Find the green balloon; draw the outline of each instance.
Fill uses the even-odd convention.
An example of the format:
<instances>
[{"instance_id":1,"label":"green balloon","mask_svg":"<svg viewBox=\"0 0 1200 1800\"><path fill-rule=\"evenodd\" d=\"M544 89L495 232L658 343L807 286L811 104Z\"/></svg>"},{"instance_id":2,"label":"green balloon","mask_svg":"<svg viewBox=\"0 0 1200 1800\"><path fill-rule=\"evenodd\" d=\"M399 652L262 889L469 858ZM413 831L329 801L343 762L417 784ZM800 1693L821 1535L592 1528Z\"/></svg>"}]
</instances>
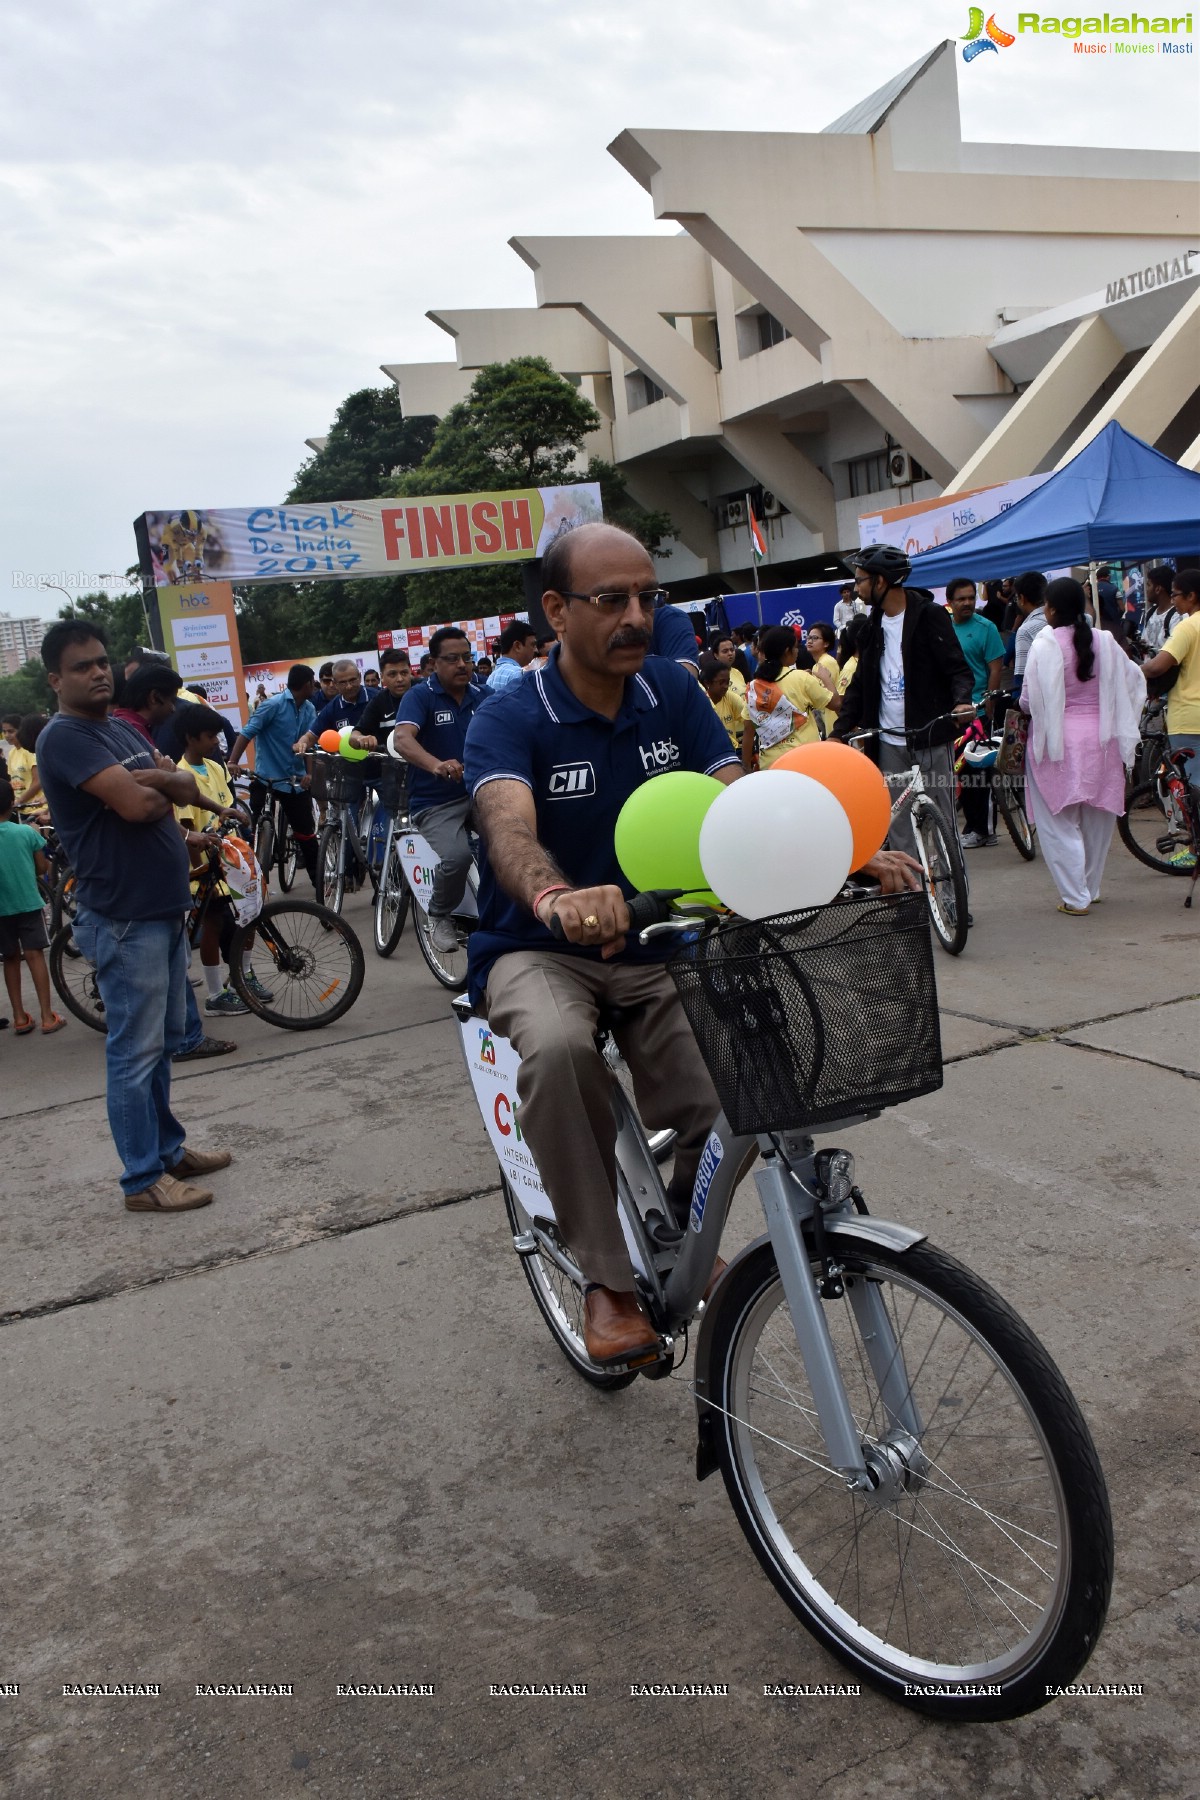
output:
<instances>
[{"instance_id":1,"label":"green balloon","mask_svg":"<svg viewBox=\"0 0 1200 1800\"><path fill-rule=\"evenodd\" d=\"M723 784L711 776L680 770L654 777L635 789L624 804L616 824L614 838L616 856L623 873L636 889L683 889L686 899L715 906L721 904L707 885L700 862L699 839L701 826L707 811L723 790Z\"/></svg>"},{"instance_id":2,"label":"green balloon","mask_svg":"<svg viewBox=\"0 0 1200 1800\"><path fill-rule=\"evenodd\" d=\"M351 762L357 762L365 759L370 753L364 748L357 747L351 744L349 735L342 735L339 750L339 755Z\"/></svg>"}]
</instances>

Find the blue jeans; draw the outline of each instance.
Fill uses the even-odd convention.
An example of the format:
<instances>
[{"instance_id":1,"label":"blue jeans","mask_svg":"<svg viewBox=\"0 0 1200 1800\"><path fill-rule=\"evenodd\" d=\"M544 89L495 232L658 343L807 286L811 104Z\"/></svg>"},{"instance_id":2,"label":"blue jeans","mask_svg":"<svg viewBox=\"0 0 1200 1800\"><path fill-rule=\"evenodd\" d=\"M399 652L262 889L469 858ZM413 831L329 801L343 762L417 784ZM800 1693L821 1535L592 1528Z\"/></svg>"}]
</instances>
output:
<instances>
[{"instance_id":1,"label":"blue jeans","mask_svg":"<svg viewBox=\"0 0 1200 1800\"><path fill-rule=\"evenodd\" d=\"M146 1191L182 1154L186 1134L170 1110L171 1056L184 1042L188 958L183 916L153 920L113 920L79 906L73 926L80 950L94 964L107 1018L107 1107L110 1129L123 1166L121 1185L127 1195Z\"/></svg>"},{"instance_id":2,"label":"blue jeans","mask_svg":"<svg viewBox=\"0 0 1200 1800\"><path fill-rule=\"evenodd\" d=\"M1172 751L1183 749L1191 749L1194 753L1192 759L1184 764L1184 772L1187 780L1193 788L1200 790L1200 734L1191 734L1175 732L1170 734L1169 740Z\"/></svg>"}]
</instances>

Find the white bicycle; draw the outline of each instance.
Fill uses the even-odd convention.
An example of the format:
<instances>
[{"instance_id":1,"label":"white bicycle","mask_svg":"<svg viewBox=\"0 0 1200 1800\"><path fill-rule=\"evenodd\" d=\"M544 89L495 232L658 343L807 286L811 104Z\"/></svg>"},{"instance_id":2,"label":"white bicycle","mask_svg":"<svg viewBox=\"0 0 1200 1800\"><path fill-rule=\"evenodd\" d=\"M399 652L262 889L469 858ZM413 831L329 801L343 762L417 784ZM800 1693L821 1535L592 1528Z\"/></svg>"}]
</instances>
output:
<instances>
[{"instance_id":1,"label":"white bicycle","mask_svg":"<svg viewBox=\"0 0 1200 1800\"><path fill-rule=\"evenodd\" d=\"M399 942L410 908L419 949L436 981L449 990L461 989L467 974L467 938L477 916L478 873L474 862L469 872L467 887L454 920L460 941L455 951L439 950L432 940L429 907L439 860L403 810L390 818L374 900L374 945L379 956L390 956Z\"/></svg>"},{"instance_id":2,"label":"white bicycle","mask_svg":"<svg viewBox=\"0 0 1200 1800\"><path fill-rule=\"evenodd\" d=\"M671 912L673 896L648 894L628 903L642 943L664 932L678 939L668 965L723 1106L704 1148L686 1217L673 1216L659 1164L671 1142L648 1140L620 1076L620 1042L634 1017L601 1012L596 1039L613 1072L618 1207L643 1307L659 1334L657 1346L619 1366L591 1362L582 1331L584 1280L521 1134L517 1055L462 999L454 1002L468 1074L499 1165L512 1244L549 1331L574 1370L598 1389L667 1376L682 1362L693 1325L698 1478L720 1471L738 1522L774 1586L805 1627L862 1679L919 1712L957 1721L1006 1719L1037 1709L1087 1663L1105 1619L1113 1575L1113 1539L1106 1483L1086 1424L1061 1372L1027 1326L984 1282L913 1229L869 1214L848 1150L814 1145L813 1130L852 1124L941 1085L941 1054L926 897L849 897L820 910L756 922ZM753 1159L767 1232L733 1259L704 1303L733 1191Z\"/></svg>"}]
</instances>

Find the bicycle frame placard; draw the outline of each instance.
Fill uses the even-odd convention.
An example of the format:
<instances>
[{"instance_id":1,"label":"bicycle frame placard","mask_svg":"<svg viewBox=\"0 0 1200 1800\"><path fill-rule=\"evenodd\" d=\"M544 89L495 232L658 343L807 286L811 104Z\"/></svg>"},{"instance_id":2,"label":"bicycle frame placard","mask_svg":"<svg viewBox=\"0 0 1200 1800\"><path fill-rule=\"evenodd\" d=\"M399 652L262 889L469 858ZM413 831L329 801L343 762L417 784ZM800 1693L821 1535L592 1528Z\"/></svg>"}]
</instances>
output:
<instances>
[{"instance_id":1,"label":"bicycle frame placard","mask_svg":"<svg viewBox=\"0 0 1200 1800\"><path fill-rule=\"evenodd\" d=\"M396 833L396 843L407 881L419 905L428 914L439 860L420 833L412 830ZM455 909L455 917L477 917L476 899L469 887L465 891L461 902Z\"/></svg>"}]
</instances>

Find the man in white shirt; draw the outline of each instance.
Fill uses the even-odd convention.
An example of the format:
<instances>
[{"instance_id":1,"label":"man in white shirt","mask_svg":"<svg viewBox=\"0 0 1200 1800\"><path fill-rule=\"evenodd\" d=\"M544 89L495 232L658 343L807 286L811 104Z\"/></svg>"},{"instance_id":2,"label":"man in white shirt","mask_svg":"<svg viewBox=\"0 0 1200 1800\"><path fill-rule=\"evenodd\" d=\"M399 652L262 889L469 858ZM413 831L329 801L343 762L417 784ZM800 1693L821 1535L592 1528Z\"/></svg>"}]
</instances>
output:
<instances>
[{"instance_id":1,"label":"man in white shirt","mask_svg":"<svg viewBox=\"0 0 1200 1800\"><path fill-rule=\"evenodd\" d=\"M1140 638L1153 654L1157 654L1163 647L1178 617L1171 593L1174 571L1166 565L1156 565L1147 571L1144 580L1145 598Z\"/></svg>"},{"instance_id":2,"label":"man in white shirt","mask_svg":"<svg viewBox=\"0 0 1200 1800\"><path fill-rule=\"evenodd\" d=\"M1014 688L1019 693L1030 648L1035 638L1046 625L1044 601L1047 584L1046 579L1040 572L1031 571L1019 576L1015 586L1016 604L1021 617L1014 639Z\"/></svg>"},{"instance_id":3,"label":"man in white shirt","mask_svg":"<svg viewBox=\"0 0 1200 1800\"><path fill-rule=\"evenodd\" d=\"M853 617L865 615L870 609L856 597L854 583L846 583L841 587L839 601L834 605L833 616L834 629L840 634Z\"/></svg>"}]
</instances>

